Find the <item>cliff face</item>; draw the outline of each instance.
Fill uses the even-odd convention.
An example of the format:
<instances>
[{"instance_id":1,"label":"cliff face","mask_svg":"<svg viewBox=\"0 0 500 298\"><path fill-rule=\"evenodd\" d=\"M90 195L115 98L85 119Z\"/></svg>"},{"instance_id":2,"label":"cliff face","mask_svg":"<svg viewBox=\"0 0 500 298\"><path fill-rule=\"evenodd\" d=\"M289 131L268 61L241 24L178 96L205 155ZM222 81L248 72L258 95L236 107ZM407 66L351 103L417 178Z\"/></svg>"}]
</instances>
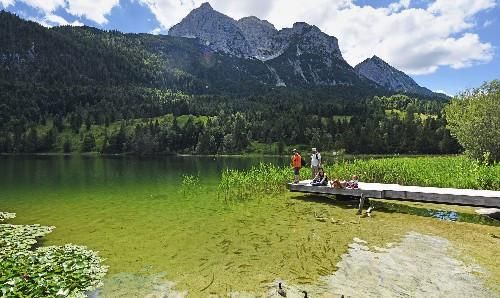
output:
<instances>
[{"instance_id":1,"label":"cliff face","mask_svg":"<svg viewBox=\"0 0 500 298\"><path fill-rule=\"evenodd\" d=\"M240 57L255 58L265 61L279 56L294 42L299 46L299 50L303 52L309 52L326 56L331 55L341 58L341 55L337 39L322 32L319 28L303 23L295 23L293 27L278 31L271 23L253 16L243 18L237 21L225 15L214 10L208 3L204 3L198 8L192 11L178 24L169 29L169 35L182 37L197 38L204 44L215 50Z\"/></svg>"},{"instance_id":2,"label":"cliff face","mask_svg":"<svg viewBox=\"0 0 500 298\"><path fill-rule=\"evenodd\" d=\"M269 71L269 75L273 77L277 86L300 85L354 85L359 79L354 70L343 58L339 48L337 38L326 34L316 27L303 22L295 23L292 28L285 28L279 31L269 22L252 16L243 18L237 21L214 10L208 3L204 3L198 8L189 13L181 22L170 29L168 35L193 38L198 38L200 42L215 51L240 58L259 60L263 62Z\"/></svg>"},{"instance_id":3,"label":"cliff face","mask_svg":"<svg viewBox=\"0 0 500 298\"><path fill-rule=\"evenodd\" d=\"M302 22L295 23L292 28L276 29L273 24L253 16L235 20L215 10L206 2L199 7L190 12L181 22L170 29L169 35L180 37L197 38L201 44L220 54L227 55L231 57L262 62L263 67L268 70L266 77L274 78L275 86L326 86L343 85L354 86L358 84L377 86L392 92L400 92L428 96L439 96L428 89L420 86L410 77L375 56L362 62L353 69L342 57L337 38L321 31L318 27Z\"/></svg>"},{"instance_id":4,"label":"cliff face","mask_svg":"<svg viewBox=\"0 0 500 298\"><path fill-rule=\"evenodd\" d=\"M241 31L252 50L250 55L260 60L264 60L274 54L272 49L275 42L274 39L278 31L276 29L272 24L266 21L258 19L257 17L246 17L237 21L237 25Z\"/></svg>"},{"instance_id":5,"label":"cliff face","mask_svg":"<svg viewBox=\"0 0 500 298\"><path fill-rule=\"evenodd\" d=\"M169 35L182 37L197 38L205 45L215 50L240 57L249 57L252 53L252 48L238 26L236 21L229 17L212 9L209 3L204 3L198 8L192 11L178 24L172 27L169 31Z\"/></svg>"},{"instance_id":6,"label":"cliff face","mask_svg":"<svg viewBox=\"0 0 500 298\"><path fill-rule=\"evenodd\" d=\"M401 92L421 95L426 96L431 96L436 95L430 90L420 86L410 77L403 72L396 69L377 56L373 56L372 58L367 59L355 66L357 74L374 82L384 88L394 92Z\"/></svg>"}]
</instances>

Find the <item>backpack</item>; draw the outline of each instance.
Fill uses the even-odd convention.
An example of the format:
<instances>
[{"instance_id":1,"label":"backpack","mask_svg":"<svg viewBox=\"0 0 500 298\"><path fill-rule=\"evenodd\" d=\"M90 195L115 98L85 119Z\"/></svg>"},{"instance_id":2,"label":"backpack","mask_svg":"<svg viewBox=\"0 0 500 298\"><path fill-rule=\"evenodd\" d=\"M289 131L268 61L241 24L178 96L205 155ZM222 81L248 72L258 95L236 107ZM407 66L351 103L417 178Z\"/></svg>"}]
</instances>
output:
<instances>
[{"instance_id":1,"label":"backpack","mask_svg":"<svg viewBox=\"0 0 500 298\"><path fill-rule=\"evenodd\" d=\"M301 158L301 167L305 167L306 165L306 161L302 156Z\"/></svg>"}]
</instances>

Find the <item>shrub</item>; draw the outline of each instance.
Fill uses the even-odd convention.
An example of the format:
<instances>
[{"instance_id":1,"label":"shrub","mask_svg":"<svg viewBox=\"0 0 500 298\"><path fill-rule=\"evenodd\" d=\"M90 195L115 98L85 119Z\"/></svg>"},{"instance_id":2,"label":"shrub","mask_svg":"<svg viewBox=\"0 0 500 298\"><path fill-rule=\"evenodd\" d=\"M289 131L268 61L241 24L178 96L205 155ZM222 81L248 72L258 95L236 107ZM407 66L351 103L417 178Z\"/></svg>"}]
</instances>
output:
<instances>
[{"instance_id":1,"label":"shrub","mask_svg":"<svg viewBox=\"0 0 500 298\"><path fill-rule=\"evenodd\" d=\"M500 161L500 81L496 80L484 84L479 88L467 91L454 98L449 105L445 107L445 112L449 128L451 132L465 149L467 154L471 157L478 160L486 160L487 162Z\"/></svg>"}]
</instances>

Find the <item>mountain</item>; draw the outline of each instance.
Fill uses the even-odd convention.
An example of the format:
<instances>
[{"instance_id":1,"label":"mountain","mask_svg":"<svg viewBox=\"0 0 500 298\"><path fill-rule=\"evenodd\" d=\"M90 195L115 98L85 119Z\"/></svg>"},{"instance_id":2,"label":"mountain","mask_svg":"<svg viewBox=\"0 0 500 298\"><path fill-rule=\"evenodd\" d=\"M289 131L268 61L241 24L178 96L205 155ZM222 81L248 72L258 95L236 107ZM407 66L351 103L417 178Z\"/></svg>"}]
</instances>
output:
<instances>
[{"instance_id":1,"label":"mountain","mask_svg":"<svg viewBox=\"0 0 500 298\"><path fill-rule=\"evenodd\" d=\"M276 30L269 22L250 17L235 21L204 5L198 11L204 19L192 15L184 18L204 29L198 34L195 26L184 26L187 21L173 29L179 34L196 38L168 35L130 34L87 27L64 26L48 28L0 10L0 152L100 151L107 153L134 152L140 154L181 152L210 154L243 152L254 145L278 143L278 152L282 152L285 145L308 144L315 142L326 149L345 148L348 152L377 153L435 152L450 153L422 141L417 149L416 140L433 140L432 144L449 143L442 119L429 117L430 124L417 130L421 136L410 134L392 135L406 123L397 119L384 117L388 101L372 98L376 95L392 95L388 91L355 71L343 58L336 38L323 33L317 27L304 23L296 23L290 28ZM442 108L443 102L420 100L413 107L418 113L438 113ZM408 96L395 96L396 105L405 111ZM334 116L354 116L342 118L341 124Z\"/></svg>"},{"instance_id":2,"label":"mountain","mask_svg":"<svg viewBox=\"0 0 500 298\"><path fill-rule=\"evenodd\" d=\"M362 62L353 69L343 58L339 47L337 38L326 34L316 27L302 22L295 23L292 28L276 29L273 24L253 16L235 20L213 9L208 3L203 3L200 7L193 10L178 24L172 27L169 32L170 36L194 38L211 49L218 53L223 53L234 57L260 60L266 66L274 80L275 86L298 86L302 87L343 85L348 86L363 86L370 85L374 88L379 87L391 92L400 92L430 97L441 97L445 95L435 93L428 89L418 85L412 78L375 56Z\"/></svg>"},{"instance_id":3,"label":"mountain","mask_svg":"<svg viewBox=\"0 0 500 298\"><path fill-rule=\"evenodd\" d=\"M256 94L278 87L306 89L330 87L355 88L369 94L386 94L390 92L406 92L432 96L431 91L420 87L408 76L385 64L379 69L368 63L368 68L361 63L356 70L345 61L340 50L337 38L326 34L317 27L300 21L291 27L278 30L270 23L253 16L235 20L213 9L207 2L192 11L178 24L171 28L168 35L134 34L124 34L117 31L105 31L90 27L76 27L66 26L46 28L36 23L23 20L7 12L0 12L0 50L0 82L17 83L25 82L73 85L109 86L120 85L172 89L194 94ZM391 78L387 84L376 75L382 71L399 74L397 78ZM399 87L398 80L406 83Z\"/></svg>"},{"instance_id":4,"label":"mountain","mask_svg":"<svg viewBox=\"0 0 500 298\"><path fill-rule=\"evenodd\" d=\"M238 26L235 20L227 16L212 9L209 3L204 3L198 8L192 11L178 24L172 27L169 31L169 35L174 36L192 38L196 37L204 44L217 51L220 51L240 57L246 57L250 55L251 51L251 47Z\"/></svg>"},{"instance_id":5,"label":"mountain","mask_svg":"<svg viewBox=\"0 0 500 298\"><path fill-rule=\"evenodd\" d=\"M369 82L358 76L354 70L343 58L336 38L323 33L318 27L301 22L295 23L292 28L285 28L278 31L271 23L253 16L235 20L213 9L208 3L204 3L200 7L193 10L178 24L169 29L169 36L196 38L200 44L205 45L216 52L226 54L233 57L252 60L265 66L274 80L273 85L278 86L294 86L305 87L342 85L347 86L366 86Z\"/></svg>"},{"instance_id":6,"label":"mountain","mask_svg":"<svg viewBox=\"0 0 500 298\"><path fill-rule=\"evenodd\" d=\"M200 42L215 50L240 57L249 58L256 58L263 61L270 60L279 56L296 41L300 41L299 45L301 51L312 52L323 55L333 55L342 58L337 39L324 33L318 28L302 22L295 23L292 28L288 28L278 31L271 23L253 16L243 18L237 21L213 9L209 3L203 3L200 7L193 10L179 23L172 27L169 31L169 35L174 36L192 38L198 38Z\"/></svg>"},{"instance_id":7,"label":"mountain","mask_svg":"<svg viewBox=\"0 0 500 298\"><path fill-rule=\"evenodd\" d=\"M239 20L236 23L243 35L247 41L251 48L251 55L260 60L264 60L268 57L270 57L274 54L272 50L274 42L273 39L277 32L278 32L274 26L274 25L265 20L261 20L256 17L252 16L250 17L246 17Z\"/></svg>"},{"instance_id":8,"label":"mountain","mask_svg":"<svg viewBox=\"0 0 500 298\"><path fill-rule=\"evenodd\" d=\"M367 59L355 66L355 70L359 75L368 79L374 82L380 86L392 92L399 92L420 95L429 97L442 96L441 94L437 94L426 88L419 85L410 77L403 72L396 69L380 58L376 56Z\"/></svg>"}]
</instances>

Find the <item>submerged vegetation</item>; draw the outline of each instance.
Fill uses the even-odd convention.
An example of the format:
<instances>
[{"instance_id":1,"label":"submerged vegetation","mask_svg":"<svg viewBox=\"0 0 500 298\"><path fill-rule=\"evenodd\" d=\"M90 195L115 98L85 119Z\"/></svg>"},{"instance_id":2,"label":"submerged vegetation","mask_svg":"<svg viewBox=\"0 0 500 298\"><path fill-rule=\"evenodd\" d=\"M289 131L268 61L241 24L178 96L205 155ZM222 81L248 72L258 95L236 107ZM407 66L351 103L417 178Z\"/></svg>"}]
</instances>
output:
<instances>
[{"instance_id":1,"label":"submerged vegetation","mask_svg":"<svg viewBox=\"0 0 500 298\"><path fill-rule=\"evenodd\" d=\"M53 246L32 248L37 243L37 239L51 232L56 227L51 227L36 225L22 225L0 224L0 273L0 289L2 297L53 297L57 296L72 297L86 297L85 292L93 290L102 285L102 280L107 271L107 266L100 265L102 261L95 252L89 250L85 247L68 244L63 246ZM15 214L0 212L0 221L10 218L14 218Z\"/></svg>"}]
</instances>

